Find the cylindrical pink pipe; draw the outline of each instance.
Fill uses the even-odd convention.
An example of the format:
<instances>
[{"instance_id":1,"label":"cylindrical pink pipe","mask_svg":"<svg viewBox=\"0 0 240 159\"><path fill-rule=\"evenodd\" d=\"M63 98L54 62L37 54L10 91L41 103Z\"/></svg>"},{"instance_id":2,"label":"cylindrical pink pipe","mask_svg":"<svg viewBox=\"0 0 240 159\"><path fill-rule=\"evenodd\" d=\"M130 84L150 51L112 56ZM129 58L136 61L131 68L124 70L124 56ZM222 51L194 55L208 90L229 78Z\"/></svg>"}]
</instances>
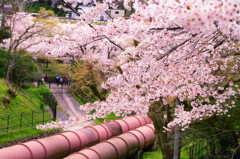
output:
<instances>
[{"instance_id":1,"label":"cylindrical pink pipe","mask_svg":"<svg viewBox=\"0 0 240 159\"><path fill-rule=\"evenodd\" d=\"M82 148L93 145L100 141L109 139L113 136L115 136L127 131L131 130L137 127L141 126L147 123L143 121L150 121L149 118L145 117L136 116L132 116L121 120L109 122L99 125L95 125L90 127L86 127L82 129L75 131L69 131L41 139L37 140L32 140L28 142L21 144L16 145L6 148L0 149L0 159L46 159L44 158L50 159L61 158L71 153L79 150Z\"/></svg>"},{"instance_id":2,"label":"cylindrical pink pipe","mask_svg":"<svg viewBox=\"0 0 240 159\"><path fill-rule=\"evenodd\" d=\"M22 145L15 145L10 148L2 149L1 153L0 154L0 159L28 159L32 158L32 155L30 150L26 147Z\"/></svg>"},{"instance_id":3,"label":"cylindrical pink pipe","mask_svg":"<svg viewBox=\"0 0 240 159\"><path fill-rule=\"evenodd\" d=\"M100 159L99 154L94 151L91 149L84 149L80 152L78 152L74 153L73 159L75 158L76 159L76 157L79 159ZM71 155L72 156L71 154L69 157L68 155L69 159L71 159ZM88 156L84 155L87 154L88 154Z\"/></svg>"},{"instance_id":4,"label":"cylindrical pink pipe","mask_svg":"<svg viewBox=\"0 0 240 159\"><path fill-rule=\"evenodd\" d=\"M104 141L89 148L87 150L85 149L75 153L65 158L66 159L80 159L80 155L85 157L83 157L83 159L87 158L92 159L121 159L126 158L134 154L139 150L143 149L150 145L154 143L155 139L155 137L154 128L152 124L148 124L148 125L140 127L135 130L133 130L112 138L106 141Z\"/></svg>"},{"instance_id":5,"label":"cylindrical pink pipe","mask_svg":"<svg viewBox=\"0 0 240 159\"><path fill-rule=\"evenodd\" d=\"M51 159L60 158L69 154L77 150L76 148L80 143L76 135L69 132L65 132L67 133L63 133L52 136L45 138L37 140L43 144L47 151L47 155L46 153L47 158ZM29 147L30 149L33 147ZM78 142L77 144L75 143ZM34 157L35 159L35 156Z\"/></svg>"},{"instance_id":6,"label":"cylindrical pink pipe","mask_svg":"<svg viewBox=\"0 0 240 159\"><path fill-rule=\"evenodd\" d=\"M130 117L123 119L118 119L113 122L115 122L119 124L120 126L121 124L122 129L122 133L124 133L128 131L132 130L136 128L144 125L149 124L152 122L148 117L134 116L130 116Z\"/></svg>"}]
</instances>

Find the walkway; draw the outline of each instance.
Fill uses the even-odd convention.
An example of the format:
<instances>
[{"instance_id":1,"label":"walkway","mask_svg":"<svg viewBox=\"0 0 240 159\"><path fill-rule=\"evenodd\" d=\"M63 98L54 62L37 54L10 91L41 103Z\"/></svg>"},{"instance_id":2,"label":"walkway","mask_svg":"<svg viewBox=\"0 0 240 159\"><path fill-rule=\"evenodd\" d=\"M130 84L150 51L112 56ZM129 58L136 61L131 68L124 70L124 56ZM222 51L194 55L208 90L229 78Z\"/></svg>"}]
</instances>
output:
<instances>
[{"instance_id":1,"label":"walkway","mask_svg":"<svg viewBox=\"0 0 240 159\"><path fill-rule=\"evenodd\" d=\"M66 85L61 86L61 85L58 86L54 83L50 85L50 89L52 93L58 102L61 107L68 117L72 117L76 118L85 114L86 113L82 110L80 110L80 106L77 102L68 91L69 86L68 85L64 86ZM66 120L66 117L64 117L64 114L58 111L57 114L57 118L60 120Z\"/></svg>"},{"instance_id":2,"label":"walkway","mask_svg":"<svg viewBox=\"0 0 240 159\"><path fill-rule=\"evenodd\" d=\"M56 99L58 103L63 111L61 111L57 110L57 115L56 113L57 118L59 121L63 121L67 120L71 117L76 117L78 118L80 116L85 115L85 112L79 108L81 107L78 103L72 96L68 91L69 86L68 85L64 86L66 85L60 86L62 85L57 86L55 83L51 83L50 88L51 91L53 95ZM88 121L90 122L85 122L68 128L68 130L77 130L83 127L87 126L94 125L94 122L92 121ZM37 86L37 82L32 83L36 86ZM49 85L47 82L46 86L49 87Z\"/></svg>"}]
</instances>

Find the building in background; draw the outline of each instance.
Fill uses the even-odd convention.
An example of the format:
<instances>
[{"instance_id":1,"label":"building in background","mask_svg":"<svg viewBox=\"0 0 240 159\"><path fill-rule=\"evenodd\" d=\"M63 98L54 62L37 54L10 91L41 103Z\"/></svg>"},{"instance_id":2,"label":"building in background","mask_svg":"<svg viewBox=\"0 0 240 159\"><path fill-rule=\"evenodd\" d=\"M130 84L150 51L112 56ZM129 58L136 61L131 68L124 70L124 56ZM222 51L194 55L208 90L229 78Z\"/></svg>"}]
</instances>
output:
<instances>
[{"instance_id":1,"label":"building in background","mask_svg":"<svg viewBox=\"0 0 240 159\"><path fill-rule=\"evenodd\" d=\"M125 10L115 9L110 9L106 10L106 11L99 14L98 17L96 17L95 21L107 21L109 19L121 17L125 16ZM78 12L80 14L84 14L89 12L93 9L91 8L96 6L96 4L92 3L85 4L79 3L74 7ZM69 9L68 11L67 9L68 13L66 16L66 18L73 19L77 19L78 15Z\"/></svg>"}]
</instances>

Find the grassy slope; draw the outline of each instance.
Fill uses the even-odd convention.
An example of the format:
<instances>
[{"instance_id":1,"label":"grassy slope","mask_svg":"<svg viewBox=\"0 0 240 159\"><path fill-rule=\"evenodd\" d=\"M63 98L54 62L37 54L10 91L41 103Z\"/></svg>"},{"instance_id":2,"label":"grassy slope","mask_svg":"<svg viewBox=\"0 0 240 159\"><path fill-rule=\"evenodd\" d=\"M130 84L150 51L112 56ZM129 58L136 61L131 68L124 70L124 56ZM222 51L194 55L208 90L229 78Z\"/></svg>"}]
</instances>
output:
<instances>
[{"instance_id":1,"label":"grassy slope","mask_svg":"<svg viewBox=\"0 0 240 159\"><path fill-rule=\"evenodd\" d=\"M157 151L147 152L143 152L143 159L160 159L164 158L162 156L161 150L155 150ZM188 149L186 149L182 148L181 151L180 159L189 159L189 153Z\"/></svg>"},{"instance_id":2,"label":"grassy slope","mask_svg":"<svg viewBox=\"0 0 240 159\"><path fill-rule=\"evenodd\" d=\"M16 140L17 140L27 137L40 134L46 131L33 129L28 128L30 129L26 129L19 131L15 132L11 132L1 135L0 136L0 145L2 144Z\"/></svg>"},{"instance_id":3,"label":"grassy slope","mask_svg":"<svg viewBox=\"0 0 240 159\"><path fill-rule=\"evenodd\" d=\"M24 90L27 94L23 93L21 93L16 97L15 98L11 97L10 96L7 91L8 89L8 88L4 82L4 80L2 79L0 79L0 99L6 95L10 97L11 99L11 100L10 104L4 105L3 104L2 100L0 100L0 115L14 114L18 114L22 112L28 112L33 110L36 111L41 111L41 109L40 105L44 104L43 100L42 102L42 97L38 94L37 89L39 88L35 87L32 87L28 89Z\"/></svg>"},{"instance_id":4,"label":"grassy slope","mask_svg":"<svg viewBox=\"0 0 240 159\"><path fill-rule=\"evenodd\" d=\"M9 126L17 126L14 128L8 130L14 134L18 134L18 137L19 136L18 132L20 128L18 125L20 125L20 120L21 120L22 120L22 124L29 124L27 125L22 126L22 129L30 128L32 127L34 128L36 124L42 123L42 119L43 115L42 111L41 106L43 107L47 105L43 102L43 98L39 93L39 88L37 87L32 87L23 91L27 92L25 93L21 93L16 97L15 98L11 97L10 96L7 91L8 89L3 79L0 79L0 133L2 133L6 131L7 122L7 116L10 114ZM8 96L12 99L11 100L10 104L3 104L2 99L3 96ZM46 111L44 114L44 120L48 120L48 122L51 118L50 114ZM0 135L0 143L5 140L4 137L8 136L6 135ZM33 129L27 134L32 134L39 133L39 132ZM22 119L21 119L19 115L23 112L23 114ZM26 137L27 132L21 135ZM32 111L35 111L34 112L33 119L32 117ZM14 138L12 134L10 138ZM32 126L32 121L33 120L34 124ZM17 132L12 132L12 131L16 131ZM41 113L36 113L39 112Z\"/></svg>"}]
</instances>

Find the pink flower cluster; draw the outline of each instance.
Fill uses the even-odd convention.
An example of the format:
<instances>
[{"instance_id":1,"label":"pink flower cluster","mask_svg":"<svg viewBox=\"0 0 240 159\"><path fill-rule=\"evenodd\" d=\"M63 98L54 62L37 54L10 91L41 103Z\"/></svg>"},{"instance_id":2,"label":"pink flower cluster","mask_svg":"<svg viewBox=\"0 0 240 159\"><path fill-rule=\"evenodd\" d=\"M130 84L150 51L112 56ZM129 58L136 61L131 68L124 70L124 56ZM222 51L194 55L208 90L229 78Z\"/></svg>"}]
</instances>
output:
<instances>
[{"instance_id":1,"label":"pink flower cluster","mask_svg":"<svg viewBox=\"0 0 240 159\"><path fill-rule=\"evenodd\" d=\"M93 25L90 27L87 23L65 24L60 23L53 29L58 30L58 34L49 39L50 50L49 51L52 56L60 56L68 54L84 60L92 60L98 63L97 67L103 70L108 74L108 80L102 84L104 88L109 88L111 92L106 101L91 103L82 106L87 113L94 109L97 113L85 117L86 121L96 118L101 118L112 112L119 116L123 116L129 114L133 111L139 114L146 114L150 105L156 101L160 101L164 104L169 104L169 98L173 97L178 98L181 104L177 105L175 109L175 119L168 124L168 131L177 124L184 129L196 120L201 120L214 114L226 114L229 108L235 107L236 96L239 95L239 89L233 91L232 87L236 87L235 83L229 80L229 86L224 84L228 78L229 74L237 74L239 70L239 57L234 55L239 53L240 17L240 2L233 0L224 0L220 1L210 0L161 0L137 1L131 2L128 0L124 0L125 7L133 3L136 12L128 19L120 18L109 21L106 25ZM192 109L190 111L186 111L182 101L190 100ZM230 68L229 63L235 63ZM227 69L229 73L218 73L226 71ZM71 0L72 3L77 1Z\"/></svg>"}]
</instances>

